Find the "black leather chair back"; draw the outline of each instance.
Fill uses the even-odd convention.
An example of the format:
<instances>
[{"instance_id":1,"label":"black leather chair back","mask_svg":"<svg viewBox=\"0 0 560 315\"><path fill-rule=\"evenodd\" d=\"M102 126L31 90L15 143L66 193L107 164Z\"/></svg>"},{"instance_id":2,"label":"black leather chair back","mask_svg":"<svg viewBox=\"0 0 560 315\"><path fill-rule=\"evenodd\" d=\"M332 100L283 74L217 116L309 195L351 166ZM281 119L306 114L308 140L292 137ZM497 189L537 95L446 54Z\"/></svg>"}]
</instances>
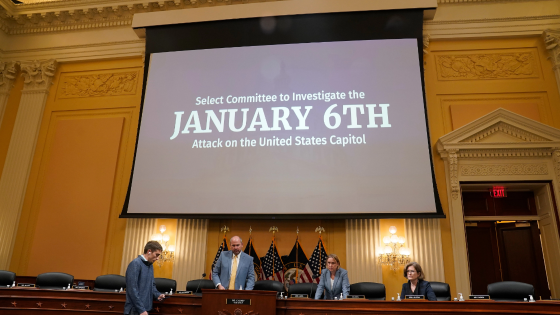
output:
<instances>
[{"instance_id":1,"label":"black leather chair back","mask_svg":"<svg viewBox=\"0 0 560 315\"><path fill-rule=\"evenodd\" d=\"M489 284L487 288L490 299L497 301L523 301L526 297L529 301L529 295L534 295L534 287L530 284L520 282L510 281L503 281Z\"/></svg>"},{"instance_id":2,"label":"black leather chair back","mask_svg":"<svg viewBox=\"0 0 560 315\"><path fill-rule=\"evenodd\" d=\"M278 281L268 280L260 280L255 282L253 290L263 291L267 291L286 292L282 283Z\"/></svg>"},{"instance_id":3,"label":"black leather chair back","mask_svg":"<svg viewBox=\"0 0 560 315\"><path fill-rule=\"evenodd\" d=\"M14 281L16 281L16 273L10 271L0 270L0 286L9 286L13 285Z\"/></svg>"},{"instance_id":4,"label":"black leather chair back","mask_svg":"<svg viewBox=\"0 0 560 315\"><path fill-rule=\"evenodd\" d=\"M164 278L155 278L156 289L161 293L170 292L172 288L174 293L175 291L176 293L176 281L172 279Z\"/></svg>"},{"instance_id":5,"label":"black leather chair back","mask_svg":"<svg viewBox=\"0 0 560 315\"><path fill-rule=\"evenodd\" d=\"M186 289L187 291L191 291L194 293L199 293L203 292L200 290L205 289L215 289L215 286L212 280L204 279L199 279L197 280L192 280L187 282Z\"/></svg>"},{"instance_id":6,"label":"black leather chair back","mask_svg":"<svg viewBox=\"0 0 560 315\"><path fill-rule=\"evenodd\" d=\"M436 295L437 301L451 301L451 295L450 288L449 284L441 282L434 282L430 281L429 284L430 282L431 287Z\"/></svg>"},{"instance_id":7,"label":"black leather chair back","mask_svg":"<svg viewBox=\"0 0 560 315\"><path fill-rule=\"evenodd\" d=\"M317 284L315 283L296 283L298 284L293 284L289 286L288 291L288 295L290 298L292 294L305 294L309 295L309 298L314 299L317 289Z\"/></svg>"},{"instance_id":8,"label":"black leather chair back","mask_svg":"<svg viewBox=\"0 0 560 315\"><path fill-rule=\"evenodd\" d=\"M74 276L64 273L54 272L39 274L36 279L36 287L43 289L57 289L62 290L63 288L67 288L68 284L73 285Z\"/></svg>"},{"instance_id":9,"label":"black leather chair back","mask_svg":"<svg viewBox=\"0 0 560 315\"><path fill-rule=\"evenodd\" d=\"M115 290L126 289L126 279L124 276L112 274L106 275L98 276L95 281L93 291L114 292Z\"/></svg>"},{"instance_id":10,"label":"black leather chair back","mask_svg":"<svg viewBox=\"0 0 560 315\"><path fill-rule=\"evenodd\" d=\"M361 282L350 285L350 295L364 295L366 299L371 300L386 300L386 292L385 285L383 284L371 282Z\"/></svg>"}]
</instances>

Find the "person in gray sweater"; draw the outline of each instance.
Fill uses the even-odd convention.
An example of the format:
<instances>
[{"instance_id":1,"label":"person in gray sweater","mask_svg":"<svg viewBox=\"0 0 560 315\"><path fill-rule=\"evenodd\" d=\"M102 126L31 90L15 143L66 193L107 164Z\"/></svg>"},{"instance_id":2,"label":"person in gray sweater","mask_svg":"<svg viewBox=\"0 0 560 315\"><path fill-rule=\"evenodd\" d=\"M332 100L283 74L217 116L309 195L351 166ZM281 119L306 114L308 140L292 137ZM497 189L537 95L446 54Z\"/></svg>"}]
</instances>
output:
<instances>
[{"instance_id":1,"label":"person in gray sweater","mask_svg":"<svg viewBox=\"0 0 560 315\"><path fill-rule=\"evenodd\" d=\"M148 315L148 311L152 310L152 304L153 298L162 301L165 297L165 295L156 290L154 278L153 263L158 260L162 250L162 246L156 241L149 241L144 248L144 254L140 255L129 263L126 272L126 300L124 310L124 314L137 315Z\"/></svg>"}]
</instances>

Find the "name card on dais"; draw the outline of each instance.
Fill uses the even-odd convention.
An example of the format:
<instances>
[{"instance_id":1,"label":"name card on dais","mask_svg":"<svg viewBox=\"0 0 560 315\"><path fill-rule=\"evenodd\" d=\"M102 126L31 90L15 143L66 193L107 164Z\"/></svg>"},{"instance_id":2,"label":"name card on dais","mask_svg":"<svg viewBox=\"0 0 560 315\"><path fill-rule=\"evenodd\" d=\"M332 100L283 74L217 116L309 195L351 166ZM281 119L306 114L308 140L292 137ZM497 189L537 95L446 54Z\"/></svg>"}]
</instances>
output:
<instances>
[{"instance_id":1,"label":"name card on dais","mask_svg":"<svg viewBox=\"0 0 560 315\"><path fill-rule=\"evenodd\" d=\"M291 294L290 297L293 298L309 298L309 295L307 294Z\"/></svg>"},{"instance_id":2,"label":"name card on dais","mask_svg":"<svg viewBox=\"0 0 560 315\"><path fill-rule=\"evenodd\" d=\"M424 298L424 296L422 295L405 295L405 299L418 300L423 300Z\"/></svg>"},{"instance_id":3,"label":"name card on dais","mask_svg":"<svg viewBox=\"0 0 560 315\"><path fill-rule=\"evenodd\" d=\"M20 287L35 287L35 284L27 283L17 283L17 286Z\"/></svg>"},{"instance_id":4,"label":"name card on dais","mask_svg":"<svg viewBox=\"0 0 560 315\"><path fill-rule=\"evenodd\" d=\"M178 291L175 293L180 294L193 294L193 291Z\"/></svg>"},{"instance_id":5,"label":"name card on dais","mask_svg":"<svg viewBox=\"0 0 560 315\"><path fill-rule=\"evenodd\" d=\"M365 299L365 295L349 295L348 294L347 299Z\"/></svg>"},{"instance_id":6,"label":"name card on dais","mask_svg":"<svg viewBox=\"0 0 560 315\"><path fill-rule=\"evenodd\" d=\"M251 300L249 299L226 299L226 304L243 305L251 305Z\"/></svg>"},{"instance_id":7,"label":"name card on dais","mask_svg":"<svg viewBox=\"0 0 560 315\"><path fill-rule=\"evenodd\" d=\"M489 300L490 298L490 296L488 295L469 295L469 299L478 300Z\"/></svg>"}]
</instances>

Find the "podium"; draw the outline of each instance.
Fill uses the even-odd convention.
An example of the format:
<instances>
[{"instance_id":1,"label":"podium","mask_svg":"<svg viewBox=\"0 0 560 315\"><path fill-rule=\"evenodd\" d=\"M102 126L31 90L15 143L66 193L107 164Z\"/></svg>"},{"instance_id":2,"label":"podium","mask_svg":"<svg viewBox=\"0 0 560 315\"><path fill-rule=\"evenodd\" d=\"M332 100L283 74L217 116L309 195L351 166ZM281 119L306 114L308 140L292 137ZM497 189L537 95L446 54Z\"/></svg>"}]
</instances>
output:
<instances>
[{"instance_id":1,"label":"podium","mask_svg":"<svg viewBox=\"0 0 560 315\"><path fill-rule=\"evenodd\" d=\"M209 315L276 315L276 300L277 292L273 291L234 290L202 289L202 314Z\"/></svg>"}]
</instances>

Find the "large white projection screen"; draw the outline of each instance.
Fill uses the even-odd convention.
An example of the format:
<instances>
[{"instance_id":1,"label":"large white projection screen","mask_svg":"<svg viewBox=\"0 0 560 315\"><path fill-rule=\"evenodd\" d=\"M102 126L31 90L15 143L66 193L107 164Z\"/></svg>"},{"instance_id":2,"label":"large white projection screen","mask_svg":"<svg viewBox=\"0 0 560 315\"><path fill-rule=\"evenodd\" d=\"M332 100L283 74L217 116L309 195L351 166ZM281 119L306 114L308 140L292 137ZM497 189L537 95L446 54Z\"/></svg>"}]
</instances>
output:
<instances>
[{"instance_id":1,"label":"large white projection screen","mask_svg":"<svg viewBox=\"0 0 560 315\"><path fill-rule=\"evenodd\" d=\"M360 214L383 213L436 213L416 38L279 45L154 53L151 57L129 201L128 213L175 214Z\"/></svg>"}]
</instances>

